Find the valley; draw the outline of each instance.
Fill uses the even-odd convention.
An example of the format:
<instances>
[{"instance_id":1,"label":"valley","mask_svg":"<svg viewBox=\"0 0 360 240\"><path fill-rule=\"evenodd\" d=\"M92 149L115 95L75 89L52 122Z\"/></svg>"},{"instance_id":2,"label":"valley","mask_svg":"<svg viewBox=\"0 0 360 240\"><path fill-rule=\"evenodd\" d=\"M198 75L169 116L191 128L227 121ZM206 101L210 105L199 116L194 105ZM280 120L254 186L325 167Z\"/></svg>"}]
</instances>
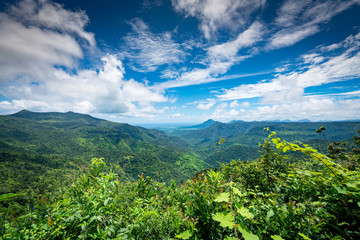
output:
<instances>
[{"instance_id":1,"label":"valley","mask_svg":"<svg viewBox=\"0 0 360 240\"><path fill-rule=\"evenodd\" d=\"M237 122L223 123L210 120L202 124L184 127L174 127L167 132L103 120L87 115L72 112L60 113L40 113L23 110L15 114L0 116L0 225L3 229L0 234L3 239L29 239L34 238L56 239L64 237L71 239L159 239L164 238L197 239L239 239L237 231L245 240L256 239L300 239L308 236L314 239L325 239L329 236L344 236L349 239L356 239L360 234L357 230L359 207L359 136L360 122ZM313 226L313 222L321 222L326 218L326 223Z\"/></svg>"},{"instance_id":2,"label":"valley","mask_svg":"<svg viewBox=\"0 0 360 240\"><path fill-rule=\"evenodd\" d=\"M0 180L0 193L30 191L44 193L55 189L58 184L50 183L55 178L60 179L59 183L67 184L73 182L75 177L84 172L92 158L102 158L115 169L121 181L135 181L142 174L161 182L170 183L172 179L177 183L183 182L202 170L219 167L221 163L228 163L234 160L250 161L256 159L260 156L259 145L268 135L263 129L267 126L285 140L290 141L298 140L316 147L322 152L326 154L328 144L321 135L314 131L323 125L327 126L326 137L329 141L350 141L360 127L360 122L323 122L319 123L305 122L239 122L223 123L210 120L200 125L172 128L172 132L167 132L98 119L87 115L70 112L64 113L38 113L24 110L14 114L0 117ZM218 143L219 139L225 139L220 148Z\"/></svg>"}]
</instances>

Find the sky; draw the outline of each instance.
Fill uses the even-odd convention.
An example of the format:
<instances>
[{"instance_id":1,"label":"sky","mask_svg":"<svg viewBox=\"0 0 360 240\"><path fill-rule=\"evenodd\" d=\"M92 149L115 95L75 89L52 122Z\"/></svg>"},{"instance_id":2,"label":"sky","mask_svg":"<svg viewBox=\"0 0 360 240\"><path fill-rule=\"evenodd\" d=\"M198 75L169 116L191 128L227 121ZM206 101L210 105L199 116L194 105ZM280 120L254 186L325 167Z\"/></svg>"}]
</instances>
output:
<instances>
[{"instance_id":1,"label":"sky","mask_svg":"<svg viewBox=\"0 0 360 240\"><path fill-rule=\"evenodd\" d=\"M329 121L360 119L360 0L200 0L25 0L15 1L3 0L0 4L0 115L11 114L24 109L40 112L78 112L113 121L133 124L180 123L198 123L211 119L224 122L235 120L254 121L293 120Z\"/></svg>"}]
</instances>

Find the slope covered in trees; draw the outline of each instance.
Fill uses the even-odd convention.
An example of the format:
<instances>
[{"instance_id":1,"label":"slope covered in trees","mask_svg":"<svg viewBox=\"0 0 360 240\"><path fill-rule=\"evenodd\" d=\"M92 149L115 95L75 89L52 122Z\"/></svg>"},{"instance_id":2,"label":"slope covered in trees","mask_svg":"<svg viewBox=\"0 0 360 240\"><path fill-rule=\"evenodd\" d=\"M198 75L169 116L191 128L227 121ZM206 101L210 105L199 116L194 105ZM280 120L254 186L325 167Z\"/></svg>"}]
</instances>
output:
<instances>
[{"instance_id":1,"label":"slope covered in trees","mask_svg":"<svg viewBox=\"0 0 360 240\"><path fill-rule=\"evenodd\" d=\"M169 183L172 179L179 183L185 180L197 172L212 167L218 167L220 163L226 163L235 160L251 161L259 157L258 144L265 136L263 129L266 125L289 141L300 140L311 144L322 152L326 151L327 142L314 131L322 125L327 125L327 136L330 140L345 141L351 138L360 127L360 122L319 123L235 122L227 124L216 122L212 120L191 128L198 130L175 131L171 137L161 131L112 122L95 118L91 116L72 112L64 113L37 113L24 110L15 114L6 116L0 116L0 193L11 193L26 192L27 197L53 190L74 180L74 178L85 171L89 163L89 159L103 157L111 167L120 166L115 170L121 181L135 181L141 173L156 180ZM225 139L220 148L218 144L219 138Z\"/></svg>"},{"instance_id":2,"label":"slope covered in trees","mask_svg":"<svg viewBox=\"0 0 360 240\"><path fill-rule=\"evenodd\" d=\"M229 162L234 159L249 160L253 160L257 158L258 154L251 154L251 152L256 152L258 145L267 135L263 132L264 127L269 127L272 131L276 131L280 135L287 141L301 141L305 143L310 143L319 150L326 151L328 143L321 135L317 134L315 130L325 125L327 129L326 136L329 141L346 141L351 143L352 138L360 127L360 122L250 122L234 121L230 123L215 122L208 127L204 129L188 130L178 129L178 131L169 132L170 135L179 137L191 145L197 153L209 159L205 161L213 162L215 158L220 156L214 154L217 150L217 143L221 137L225 141L221 148L224 151L223 162ZM237 155L239 158L232 158Z\"/></svg>"},{"instance_id":3,"label":"slope covered in trees","mask_svg":"<svg viewBox=\"0 0 360 240\"><path fill-rule=\"evenodd\" d=\"M225 239L230 240L243 239L248 240L271 239L277 240L286 239L359 239L360 209L360 149L356 148L348 152L336 145L329 148L329 154L325 155L305 144L288 142L281 139L271 131L269 137L261 146L262 155L255 161L247 162L237 161L224 165L216 171L212 170L203 173L181 185L177 185L173 182L167 186L141 174L136 182L122 183L113 171L106 170L106 163L101 159L93 159L89 170L76 181L70 188L62 190L55 195L43 196L39 202L29 204L26 212L18 218L13 217L8 210L2 210L0 221L0 236L4 239ZM306 157L300 162L292 163L290 152L302 154ZM360 147L360 136L355 136L354 141L355 146ZM321 134L325 129L318 129Z\"/></svg>"},{"instance_id":4,"label":"slope covered in trees","mask_svg":"<svg viewBox=\"0 0 360 240\"><path fill-rule=\"evenodd\" d=\"M193 174L210 166L203 161L195 154L188 150L185 142L175 137L169 137L159 130L151 130L126 124L115 123L95 118L87 115L70 112L66 113L36 113L24 110L18 113L7 116L0 116L0 193L32 192L39 193L54 189L63 183L72 181L77 176L86 170L91 158L103 157L107 159L108 165L117 166L116 172L122 181L135 180L142 173L159 181L168 182L172 179L178 182L184 181Z\"/></svg>"}]
</instances>

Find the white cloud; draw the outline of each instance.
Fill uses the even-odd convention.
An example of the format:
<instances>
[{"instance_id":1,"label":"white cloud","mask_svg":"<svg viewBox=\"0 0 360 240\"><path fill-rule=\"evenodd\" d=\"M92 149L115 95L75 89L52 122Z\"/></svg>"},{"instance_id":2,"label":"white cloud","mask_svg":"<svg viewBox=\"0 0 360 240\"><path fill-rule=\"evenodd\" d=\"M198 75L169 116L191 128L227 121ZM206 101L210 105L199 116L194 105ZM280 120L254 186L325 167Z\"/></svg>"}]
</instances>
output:
<instances>
[{"instance_id":1,"label":"white cloud","mask_svg":"<svg viewBox=\"0 0 360 240\"><path fill-rule=\"evenodd\" d=\"M84 28L89 20L84 11L73 12L65 9L62 5L46 0L37 1L33 0L24 0L11 7L5 12L0 14L0 77L1 83L0 94L9 99L0 103L0 112L9 113L23 109L38 111L72 111L84 113L98 113L120 115L131 117L153 117L157 114L162 114L165 110L155 108L153 104L168 101L167 97L150 89L146 84L138 82L133 79L125 80L124 76L125 72L122 61L113 55L107 55L101 58L103 66L98 69L77 69L76 62L84 55L83 48L96 48L94 34L87 32ZM145 25L137 24L138 28L146 29Z\"/></svg>"},{"instance_id":2,"label":"white cloud","mask_svg":"<svg viewBox=\"0 0 360 240\"><path fill-rule=\"evenodd\" d=\"M248 29L240 33L235 40L226 42L222 44L215 45L209 48L208 49L208 57L213 64L215 63L231 61L236 62L232 59L235 59L240 49L251 46L258 42L262 39L263 33L263 25L258 22L254 22Z\"/></svg>"},{"instance_id":3,"label":"white cloud","mask_svg":"<svg viewBox=\"0 0 360 240\"><path fill-rule=\"evenodd\" d=\"M263 28L262 24L258 22L254 22L248 29L238 34L237 38L224 43L212 46L208 48L206 58L202 61L206 64L206 68L195 68L176 75L171 71L172 76L177 76L176 80L170 80L154 86L159 89L164 89L194 85L229 79L228 77L222 78L215 78L225 73L234 65L252 56L251 54L240 56L238 54L241 49L248 48L260 41L263 34ZM243 76L236 75L234 78Z\"/></svg>"},{"instance_id":4,"label":"white cloud","mask_svg":"<svg viewBox=\"0 0 360 240\"><path fill-rule=\"evenodd\" d=\"M11 6L6 12L0 14L0 81L6 81L20 75L25 74L30 77L37 78L42 77L37 73L46 71L54 65L69 67L74 67L78 58L83 58L83 51L79 41L83 46L95 48L95 42L94 35L86 31L84 28L89 21L85 13L81 11L77 12L68 11L58 4L45 0L41 1L29 0L24 0L15 5Z\"/></svg>"},{"instance_id":5,"label":"white cloud","mask_svg":"<svg viewBox=\"0 0 360 240\"><path fill-rule=\"evenodd\" d=\"M290 101L298 101L303 94L305 88L313 86L318 86L332 82L343 81L358 78L360 77L360 52L358 51L360 48L360 38L352 37L351 36L346 39L353 39L350 44L346 45L347 49L340 55L323 56L318 53L316 53L305 55L303 65L299 65L297 69L291 72L279 74L278 76L270 81L264 81L253 84L244 84L234 88L226 90L223 94L219 94L218 97L223 100L230 100L263 97L262 101L265 103L270 103Z\"/></svg>"},{"instance_id":6,"label":"white cloud","mask_svg":"<svg viewBox=\"0 0 360 240\"><path fill-rule=\"evenodd\" d=\"M266 0L251 0L253 1L245 0L172 0L173 5L175 10L185 14L188 18L189 16L198 18L200 22L200 29L204 34L205 38L210 39L216 34L219 29L226 29L235 30L242 29L250 20L251 14L265 5Z\"/></svg>"},{"instance_id":7,"label":"white cloud","mask_svg":"<svg viewBox=\"0 0 360 240\"><path fill-rule=\"evenodd\" d=\"M154 114L160 114L165 111L157 109L153 106L153 103L166 102L167 98L160 94L150 90L147 86L132 79L128 80L124 79L124 69L121 61L112 55L108 55L102 58L104 64L102 69L96 70L80 70L75 74L70 74L61 69L54 68L52 72L43 72L45 81L38 81L36 85L25 77L12 81L12 84L1 88L0 93L13 101L1 101L0 108L0 112L12 112L17 110L26 109L40 111L73 111L85 113L102 113L127 116L132 117L154 117Z\"/></svg>"},{"instance_id":8,"label":"white cloud","mask_svg":"<svg viewBox=\"0 0 360 240\"><path fill-rule=\"evenodd\" d=\"M356 91L352 91L348 92L339 93L339 95L348 95L351 96L349 95L356 96L360 96L360 90Z\"/></svg>"},{"instance_id":9,"label":"white cloud","mask_svg":"<svg viewBox=\"0 0 360 240\"><path fill-rule=\"evenodd\" d=\"M298 120L303 119L318 120L353 119L358 118L358 113L360 109L360 99L347 100L343 100L337 101L330 98L323 98L309 97L300 102L296 102L288 104L278 104L271 106L260 107L252 112L250 113L263 119L283 119Z\"/></svg>"},{"instance_id":10,"label":"white cloud","mask_svg":"<svg viewBox=\"0 0 360 240\"><path fill-rule=\"evenodd\" d=\"M243 109L238 110L232 109L228 111L227 110L228 104L226 103L220 103L216 108L211 117L213 119L215 119L219 121L225 121L237 119L240 119L241 117L246 111Z\"/></svg>"},{"instance_id":11,"label":"white cloud","mask_svg":"<svg viewBox=\"0 0 360 240\"><path fill-rule=\"evenodd\" d=\"M208 110L216 104L216 101L212 100L207 101L209 102L202 102L198 104L196 108L200 109L201 110Z\"/></svg>"},{"instance_id":12,"label":"white cloud","mask_svg":"<svg viewBox=\"0 0 360 240\"><path fill-rule=\"evenodd\" d=\"M338 100L325 97L312 97L305 97L302 101L296 102L262 106L249 110L242 109L239 111L232 109L230 111L226 111L226 109L215 110L212 116L212 118L219 121L240 120L250 121L265 120L283 120L287 119L295 121L303 119L309 119L313 121L334 120L344 120L357 119L359 118L360 104L360 100L358 99Z\"/></svg>"},{"instance_id":13,"label":"white cloud","mask_svg":"<svg viewBox=\"0 0 360 240\"><path fill-rule=\"evenodd\" d=\"M228 106L228 104L224 102L222 103L220 103L216 108L213 114L213 116L223 116L221 115L226 114L226 110Z\"/></svg>"},{"instance_id":14,"label":"white cloud","mask_svg":"<svg viewBox=\"0 0 360 240\"><path fill-rule=\"evenodd\" d=\"M172 117L177 118L183 117L183 114L179 113L176 113L172 115Z\"/></svg>"},{"instance_id":15,"label":"white cloud","mask_svg":"<svg viewBox=\"0 0 360 240\"><path fill-rule=\"evenodd\" d=\"M272 91L265 94L262 100L263 103L268 104L287 103L298 102L302 100L303 98L304 93L304 89L299 87L291 87L291 88L284 90L276 91Z\"/></svg>"},{"instance_id":16,"label":"white cloud","mask_svg":"<svg viewBox=\"0 0 360 240\"><path fill-rule=\"evenodd\" d=\"M144 72L149 72L157 70L159 66L165 65L169 65L179 63L183 61L186 56L185 52L181 49L181 45L173 41L169 32L158 34L151 33L148 26L140 19L136 18L131 21L130 23L133 29L133 33L128 34L124 39L126 43L126 48L123 53L124 57L127 57L131 64L131 66L134 70Z\"/></svg>"},{"instance_id":17,"label":"white cloud","mask_svg":"<svg viewBox=\"0 0 360 240\"><path fill-rule=\"evenodd\" d=\"M92 46L96 45L95 44L94 34L85 31L84 28L89 21L88 17L84 11L79 11L75 12L67 10L60 4L51 1L45 0L22 0L16 5L11 6L9 9L9 15L14 18L20 20L24 24L28 25L29 24L43 28L59 31L63 33L75 33L80 37L84 39Z\"/></svg>"},{"instance_id":18,"label":"white cloud","mask_svg":"<svg viewBox=\"0 0 360 240\"><path fill-rule=\"evenodd\" d=\"M324 52L329 52L333 51L337 49L344 48L359 48L360 46L360 33L357 34L348 36L345 40L344 40L338 43L335 43L328 46L323 46L319 49Z\"/></svg>"},{"instance_id":19,"label":"white cloud","mask_svg":"<svg viewBox=\"0 0 360 240\"><path fill-rule=\"evenodd\" d=\"M229 108L235 108L239 106L238 101L236 100L232 102L231 102L229 106L231 107Z\"/></svg>"},{"instance_id":20,"label":"white cloud","mask_svg":"<svg viewBox=\"0 0 360 240\"><path fill-rule=\"evenodd\" d=\"M242 101L241 106L248 108L246 107L250 107L250 103L246 101L244 102L243 103Z\"/></svg>"},{"instance_id":21,"label":"white cloud","mask_svg":"<svg viewBox=\"0 0 360 240\"><path fill-rule=\"evenodd\" d=\"M303 60L304 58L304 63L317 64L322 62L326 59L324 57L319 55L320 54L312 53L310 54L308 54L302 55Z\"/></svg>"},{"instance_id":22,"label":"white cloud","mask_svg":"<svg viewBox=\"0 0 360 240\"><path fill-rule=\"evenodd\" d=\"M293 29L289 29L281 30L275 33L269 43L269 47L272 48L280 48L290 46L318 32L320 27L316 26L312 26L306 27L308 26L304 27L297 27Z\"/></svg>"},{"instance_id":23,"label":"white cloud","mask_svg":"<svg viewBox=\"0 0 360 240\"><path fill-rule=\"evenodd\" d=\"M297 17L309 3L309 1L295 1L287 0L283 4L278 11L278 15L276 19L275 18L275 23L280 26L287 27L288 27L292 26L296 24Z\"/></svg>"},{"instance_id":24,"label":"white cloud","mask_svg":"<svg viewBox=\"0 0 360 240\"><path fill-rule=\"evenodd\" d=\"M360 2L356 0L339 0L315 1L305 0L301 1L297 0L286 0L277 13L277 18L275 19L276 31L271 38L267 46L268 49L275 49L290 46L320 31L320 25L326 23L329 21L335 16L354 5Z\"/></svg>"}]
</instances>

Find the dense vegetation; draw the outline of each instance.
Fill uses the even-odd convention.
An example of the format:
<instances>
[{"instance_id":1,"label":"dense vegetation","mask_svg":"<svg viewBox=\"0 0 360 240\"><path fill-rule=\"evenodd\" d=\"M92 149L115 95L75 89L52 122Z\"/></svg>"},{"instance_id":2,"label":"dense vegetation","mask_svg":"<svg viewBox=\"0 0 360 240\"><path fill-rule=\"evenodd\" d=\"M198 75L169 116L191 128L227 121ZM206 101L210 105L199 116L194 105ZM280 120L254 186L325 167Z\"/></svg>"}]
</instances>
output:
<instances>
[{"instance_id":1,"label":"dense vegetation","mask_svg":"<svg viewBox=\"0 0 360 240\"><path fill-rule=\"evenodd\" d=\"M217 169L201 173L195 178L180 185L173 182L167 186L141 174L136 182L125 182L119 181L120 176L115 174L116 169L105 170L106 164L102 159L93 159L90 168L68 188L52 194L41 196L38 202L27 203L26 212L19 217L13 216L9 209L2 208L0 222L0 236L4 239L243 239L247 240L264 239L360 239L360 172L359 163L360 153L359 148L348 151L340 143L331 143L328 155L322 154L305 144L288 142L277 137L275 132L271 132L268 139L261 145L262 154L257 160L249 162L234 161ZM308 156L297 162L291 161L292 156L287 155L288 151ZM356 136L354 140L355 146L360 146L360 137ZM1 196L4 204L10 201L10 196ZM224 141L218 141L219 150ZM322 134L325 129L321 128L317 132Z\"/></svg>"},{"instance_id":2,"label":"dense vegetation","mask_svg":"<svg viewBox=\"0 0 360 240\"><path fill-rule=\"evenodd\" d=\"M135 181L141 173L163 182L168 182L172 179L179 183L184 181L195 173L210 166L191 151L187 150L187 144L175 137L169 137L159 130L151 130L126 124L115 123L99 119L86 115L69 112L65 113L36 113L24 110L18 113L7 116L0 116L0 194L11 193L24 193L25 198L52 191L73 181L75 177L84 173L92 158L104 157L109 165L120 166L115 170L121 181Z\"/></svg>"},{"instance_id":3,"label":"dense vegetation","mask_svg":"<svg viewBox=\"0 0 360 240\"><path fill-rule=\"evenodd\" d=\"M301 141L307 144L310 144L324 154L327 150L327 145L330 143L322 138L314 131L324 125L327 127L327 138L331 141L346 141L350 144L353 136L360 127L360 122L328 122L324 123L314 122L250 122L234 121L230 123L224 123L208 120L202 124L190 127L186 130L180 128L167 132L170 135L179 137L193 147L193 151L200 155L205 157L204 160L212 165L219 157L215 152L217 151L216 144L220 137L226 140L222 146L223 153L223 158L222 162L229 162L234 159L240 159L246 161L253 160L258 158L257 151L258 144L267 136L263 131L264 127L269 127L272 131L276 131L285 141Z\"/></svg>"}]
</instances>

